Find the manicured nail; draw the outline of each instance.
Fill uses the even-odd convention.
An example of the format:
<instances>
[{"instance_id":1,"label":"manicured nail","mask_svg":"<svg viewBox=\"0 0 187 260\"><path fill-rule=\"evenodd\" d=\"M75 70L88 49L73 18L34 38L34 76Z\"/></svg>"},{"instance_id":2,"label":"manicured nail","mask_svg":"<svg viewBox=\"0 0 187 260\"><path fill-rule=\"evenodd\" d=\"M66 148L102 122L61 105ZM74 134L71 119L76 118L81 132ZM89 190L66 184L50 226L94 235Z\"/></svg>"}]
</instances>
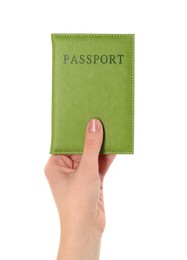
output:
<instances>
[{"instance_id":1,"label":"manicured nail","mask_svg":"<svg viewBox=\"0 0 187 260\"><path fill-rule=\"evenodd\" d=\"M101 122L97 119L92 119L89 123L89 132L98 132L100 130L101 126Z\"/></svg>"}]
</instances>

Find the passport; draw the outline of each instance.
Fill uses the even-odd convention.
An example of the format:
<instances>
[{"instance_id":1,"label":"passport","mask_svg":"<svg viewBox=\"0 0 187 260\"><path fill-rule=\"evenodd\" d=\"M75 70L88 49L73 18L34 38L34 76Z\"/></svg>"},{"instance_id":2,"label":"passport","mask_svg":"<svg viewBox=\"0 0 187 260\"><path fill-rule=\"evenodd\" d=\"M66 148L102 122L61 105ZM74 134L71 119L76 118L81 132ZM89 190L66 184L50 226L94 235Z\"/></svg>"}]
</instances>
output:
<instances>
[{"instance_id":1,"label":"passport","mask_svg":"<svg viewBox=\"0 0 187 260\"><path fill-rule=\"evenodd\" d=\"M134 69L135 53L134 49L135 41L135 34L77 34L51 33L52 59L52 102L51 125L51 139L50 154L81 154L83 150L86 127L90 119L95 118L99 119L103 126L103 142L100 150L100 154L134 154Z\"/></svg>"}]
</instances>

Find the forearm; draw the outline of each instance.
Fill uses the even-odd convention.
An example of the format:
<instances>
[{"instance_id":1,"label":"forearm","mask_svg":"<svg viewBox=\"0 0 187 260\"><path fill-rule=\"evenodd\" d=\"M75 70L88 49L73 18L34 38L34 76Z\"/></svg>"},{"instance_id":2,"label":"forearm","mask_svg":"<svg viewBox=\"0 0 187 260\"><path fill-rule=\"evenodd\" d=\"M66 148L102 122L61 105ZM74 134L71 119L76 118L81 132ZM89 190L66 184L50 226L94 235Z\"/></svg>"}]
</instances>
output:
<instances>
[{"instance_id":1,"label":"forearm","mask_svg":"<svg viewBox=\"0 0 187 260\"><path fill-rule=\"evenodd\" d=\"M57 260L99 260L100 251L101 239L102 236L101 233L94 229L90 229L88 230L74 234L68 234L68 236L67 236L61 232L61 236L58 255Z\"/></svg>"}]
</instances>

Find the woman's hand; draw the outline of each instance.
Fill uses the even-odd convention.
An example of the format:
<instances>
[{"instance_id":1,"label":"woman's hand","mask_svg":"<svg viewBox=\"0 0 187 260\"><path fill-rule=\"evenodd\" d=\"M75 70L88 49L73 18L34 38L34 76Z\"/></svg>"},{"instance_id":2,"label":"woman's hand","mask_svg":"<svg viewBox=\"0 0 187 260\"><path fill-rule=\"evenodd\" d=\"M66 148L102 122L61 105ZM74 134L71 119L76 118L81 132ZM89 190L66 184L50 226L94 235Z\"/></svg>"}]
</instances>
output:
<instances>
[{"instance_id":1,"label":"woman's hand","mask_svg":"<svg viewBox=\"0 0 187 260\"><path fill-rule=\"evenodd\" d=\"M96 119L91 119L87 126L83 151L82 155L78 154L58 155L51 155L45 167L45 173L47 178L58 210L61 227L61 237L58 256L57 260L80 260L99 259L99 253L101 237L105 227L105 214L103 196L103 183L104 177L107 171L115 157L113 154L109 155L99 154L103 139L103 130L101 122Z\"/></svg>"}]
</instances>

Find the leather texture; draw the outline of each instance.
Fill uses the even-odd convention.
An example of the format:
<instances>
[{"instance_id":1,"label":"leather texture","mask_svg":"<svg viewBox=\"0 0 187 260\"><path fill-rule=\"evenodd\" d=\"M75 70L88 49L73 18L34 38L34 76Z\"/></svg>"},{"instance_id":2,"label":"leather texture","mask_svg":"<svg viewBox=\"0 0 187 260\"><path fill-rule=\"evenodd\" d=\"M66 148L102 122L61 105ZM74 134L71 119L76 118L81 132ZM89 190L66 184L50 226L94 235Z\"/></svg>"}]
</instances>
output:
<instances>
[{"instance_id":1,"label":"leather texture","mask_svg":"<svg viewBox=\"0 0 187 260\"><path fill-rule=\"evenodd\" d=\"M83 152L84 139L87 124L90 119L97 118L102 121L104 132L103 143L100 152L102 154L134 154L134 46L135 34L61 34L51 33L52 47L52 130L50 154L79 154Z\"/></svg>"}]
</instances>

